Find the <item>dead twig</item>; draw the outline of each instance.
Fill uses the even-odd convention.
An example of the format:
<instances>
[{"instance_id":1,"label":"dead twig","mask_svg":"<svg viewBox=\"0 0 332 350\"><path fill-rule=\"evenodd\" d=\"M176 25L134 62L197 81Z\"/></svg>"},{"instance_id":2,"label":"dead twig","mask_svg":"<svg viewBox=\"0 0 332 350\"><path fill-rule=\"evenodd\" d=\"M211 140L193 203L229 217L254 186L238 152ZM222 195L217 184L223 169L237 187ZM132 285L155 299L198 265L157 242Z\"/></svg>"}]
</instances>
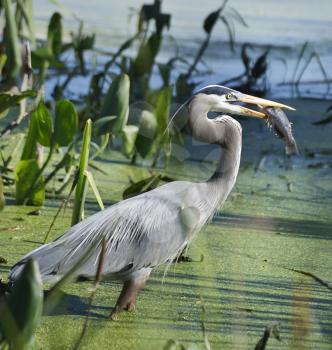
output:
<instances>
[{"instance_id":1,"label":"dead twig","mask_svg":"<svg viewBox=\"0 0 332 350\"><path fill-rule=\"evenodd\" d=\"M332 286L327 282L322 279L314 274L310 272L305 271L291 268L283 267L286 269L290 271L294 272L310 277L320 284L324 286L330 290L331 292L332 290Z\"/></svg>"},{"instance_id":2,"label":"dead twig","mask_svg":"<svg viewBox=\"0 0 332 350\"><path fill-rule=\"evenodd\" d=\"M274 324L274 325L267 327L266 327L263 335L256 345L255 348L255 350L265 350L266 348L267 343L270 337L273 336L279 341L282 339L280 339L279 328L279 324Z\"/></svg>"}]
</instances>

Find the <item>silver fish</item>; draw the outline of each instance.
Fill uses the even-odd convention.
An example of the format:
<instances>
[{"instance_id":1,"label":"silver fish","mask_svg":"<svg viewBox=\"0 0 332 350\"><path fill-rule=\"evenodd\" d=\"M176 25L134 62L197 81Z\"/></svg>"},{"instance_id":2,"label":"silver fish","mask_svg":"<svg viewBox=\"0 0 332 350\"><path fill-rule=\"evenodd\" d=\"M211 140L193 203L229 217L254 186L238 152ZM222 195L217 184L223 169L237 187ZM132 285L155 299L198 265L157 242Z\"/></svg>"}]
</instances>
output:
<instances>
[{"instance_id":1,"label":"silver fish","mask_svg":"<svg viewBox=\"0 0 332 350\"><path fill-rule=\"evenodd\" d=\"M292 124L289 120L287 116L282 109L278 108L271 107L267 107L263 109L266 114L268 122L274 129L277 135L285 141L285 151L287 155L299 154L296 142L293 135Z\"/></svg>"}]
</instances>

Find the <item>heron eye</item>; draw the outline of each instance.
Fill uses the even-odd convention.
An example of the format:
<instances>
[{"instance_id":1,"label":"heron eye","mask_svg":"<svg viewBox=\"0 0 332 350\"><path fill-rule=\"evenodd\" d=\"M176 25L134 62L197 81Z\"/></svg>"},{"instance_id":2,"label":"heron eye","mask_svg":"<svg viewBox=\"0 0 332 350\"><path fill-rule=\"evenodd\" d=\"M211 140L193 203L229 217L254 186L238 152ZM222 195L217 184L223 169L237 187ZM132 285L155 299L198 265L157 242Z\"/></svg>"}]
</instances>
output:
<instances>
[{"instance_id":1,"label":"heron eye","mask_svg":"<svg viewBox=\"0 0 332 350\"><path fill-rule=\"evenodd\" d=\"M229 100L233 98L233 95L231 93L227 93L229 94L226 94L226 99Z\"/></svg>"}]
</instances>

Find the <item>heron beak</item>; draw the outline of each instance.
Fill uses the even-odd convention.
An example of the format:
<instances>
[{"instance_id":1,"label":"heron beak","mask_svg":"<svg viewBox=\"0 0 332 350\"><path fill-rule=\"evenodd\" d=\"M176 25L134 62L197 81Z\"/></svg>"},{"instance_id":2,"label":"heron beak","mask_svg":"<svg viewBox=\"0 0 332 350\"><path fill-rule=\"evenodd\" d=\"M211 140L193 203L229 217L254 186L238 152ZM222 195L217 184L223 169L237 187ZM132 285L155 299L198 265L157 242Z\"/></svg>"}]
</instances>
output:
<instances>
[{"instance_id":1,"label":"heron beak","mask_svg":"<svg viewBox=\"0 0 332 350\"><path fill-rule=\"evenodd\" d=\"M225 101L220 101L217 106L214 107L216 108L211 110L213 111L227 113L231 114L244 116L255 117L264 119L267 117L264 113L247 108L240 105L233 104ZM238 102L238 100L235 101Z\"/></svg>"},{"instance_id":2,"label":"heron beak","mask_svg":"<svg viewBox=\"0 0 332 350\"><path fill-rule=\"evenodd\" d=\"M265 99L260 98L249 95L244 94L240 94L237 98L237 101L249 104L254 104L260 107L270 107L283 108L294 111L295 109L289 106L278 102L272 101Z\"/></svg>"},{"instance_id":3,"label":"heron beak","mask_svg":"<svg viewBox=\"0 0 332 350\"><path fill-rule=\"evenodd\" d=\"M266 117L266 115L265 114L248 108L238 105L234 105L230 104L228 108L230 113L237 114L237 115L253 117L265 119Z\"/></svg>"},{"instance_id":4,"label":"heron beak","mask_svg":"<svg viewBox=\"0 0 332 350\"><path fill-rule=\"evenodd\" d=\"M235 103L241 102L239 103L253 104L257 106L262 109L264 107L270 107L285 108L291 110L296 110L289 106L276 102L256 97L238 92L237 91L235 100L225 101L220 101L216 107L215 111L219 111L232 114L244 116L254 117L264 119L268 118L266 114L259 111L253 110L242 106Z\"/></svg>"}]
</instances>

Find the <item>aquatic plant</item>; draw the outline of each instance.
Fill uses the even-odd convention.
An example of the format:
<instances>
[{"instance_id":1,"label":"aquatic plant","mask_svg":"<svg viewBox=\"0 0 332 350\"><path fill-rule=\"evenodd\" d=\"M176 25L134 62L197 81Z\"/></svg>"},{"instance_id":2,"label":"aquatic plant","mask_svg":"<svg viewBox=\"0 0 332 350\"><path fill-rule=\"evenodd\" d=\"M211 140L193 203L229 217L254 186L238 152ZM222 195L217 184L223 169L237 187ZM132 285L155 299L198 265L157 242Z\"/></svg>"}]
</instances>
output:
<instances>
[{"instance_id":1,"label":"aquatic plant","mask_svg":"<svg viewBox=\"0 0 332 350\"><path fill-rule=\"evenodd\" d=\"M268 64L267 60L270 50L269 48L265 50L262 54L255 59L250 56L248 50L253 49L252 45L246 43L242 45L241 52L241 56L242 62L244 66L244 72L237 76L226 80L220 83L224 85L232 84L233 87L238 90L247 93L253 93L259 96L261 95L265 95L268 89L268 85L267 72Z\"/></svg>"},{"instance_id":2,"label":"aquatic plant","mask_svg":"<svg viewBox=\"0 0 332 350\"><path fill-rule=\"evenodd\" d=\"M20 276L9 295L0 296L0 348L7 348L15 350L28 349L35 349L35 343L34 334L41 318L43 305L43 295L42 282L37 263L33 260L29 260L24 267Z\"/></svg>"},{"instance_id":3,"label":"aquatic plant","mask_svg":"<svg viewBox=\"0 0 332 350\"><path fill-rule=\"evenodd\" d=\"M326 111L327 116L323 119L313 123L315 125L322 125L327 124L332 122L332 113L331 115L332 109L332 105L328 107Z\"/></svg>"},{"instance_id":4,"label":"aquatic plant","mask_svg":"<svg viewBox=\"0 0 332 350\"><path fill-rule=\"evenodd\" d=\"M83 135L83 142L79 162L77 173L77 176L75 177L76 187L74 203L72 215L72 220L71 224L74 225L84 218L84 206L85 200L88 184L90 184L99 205L101 209L105 209L100 195L94 180L92 173L88 171L89 154L89 150L91 141L91 120L88 120L86 123Z\"/></svg>"},{"instance_id":5,"label":"aquatic plant","mask_svg":"<svg viewBox=\"0 0 332 350\"><path fill-rule=\"evenodd\" d=\"M63 100L56 103L54 122L54 128L51 114L44 103L40 102L31 117L27 136L20 160L17 164L15 169L16 185L16 199L18 204L23 204L42 205L45 197L45 185L42 175L49 163L55 150L60 147L68 147L74 140L78 125L78 119L76 110L73 104L67 100ZM42 162L42 151L39 146L43 146L49 149L46 160Z\"/></svg>"},{"instance_id":6,"label":"aquatic plant","mask_svg":"<svg viewBox=\"0 0 332 350\"><path fill-rule=\"evenodd\" d=\"M152 168L162 163L167 166L171 156L171 132L173 138L180 138L178 129L167 130L168 118L172 102L174 90L171 77L178 61L189 67L182 85L177 84L175 99L181 98L193 75L207 48L213 31L218 21L222 22L226 28L231 48L234 44L235 22L246 25L240 14L225 1L222 6L208 15L202 24L207 37L192 63L180 56L178 52L164 64L157 62L157 56L161 48L165 33L171 24L171 14L164 13L161 8L161 0L156 0L151 4L143 4L138 12L136 33L124 42L103 67L96 67L92 75L85 61L85 52L94 50L95 34L85 35L83 29L83 22L79 21L77 33L71 33L71 40L65 43L62 36L64 31L62 15L58 12L53 13L48 23L46 41L35 40L33 28L32 0L11 1L7 0L2 3L6 29L1 43L6 47L4 55L0 57L0 67L3 71L3 81L10 77L16 81L20 78L19 67L23 68L22 84L15 95L6 91L0 98L7 101L0 112L5 116L7 110L15 110L15 103L20 103L20 112L14 125L10 123L0 134L7 135L25 119L30 118L29 125L26 131L26 140L20 160L14 165L15 175L16 189L17 203L23 204L42 205L47 191L47 186L54 177L64 169L66 174L62 186L52 191L58 196L74 179L74 172L83 135L82 131L87 120L92 119L92 144L97 151L90 153L90 160L100 156L108 146L119 150L134 163L148 160ZM90 84L86 95L80 98L78 112L69 100L65 99L68 87L74 76L91 74ZM58 74L67 75L64 80L55 84L52 95L55 101L44 101L43 86L49 78ZM162 86L156 90L150 89L151 72L159 72L163 82ZM18 59L21 50L23 37L31 42L31 49L26 49L23 61ZM134 45L138 48L133 57L125 56L126 50ZM130 109L130 105L139 100L145 100L144 107ZM75 58L75 62L68 63L63 57L67 51ZM59 153L63 156L49 172L50 164ZM6 60L7 50L11 55L10 63L15 63L15 67L9 66ZM5 173L11 158L7 158L2 169ZM43 153L47 150L46 160L43 162ZM181 79L181 74L175 80L179 83ZM14 6L17 14L13 17ZM30 10L29 14L25 14L25 9ZM64 133L58 131L65 127ZM26 98L32 99L27 103Z\"/></svg>"},{"instance_id":7,"label":"aquatic plant","mask_svg":"<svg viewBox=\"0 0 332 350\"><path fill-rule=\"evenodd\" d=\"M216 10L207 15L203 23L203 29L206 33L206 37L199 48L192 64L190 64L187 72L179 75L176 81L176 88L177 100L185 100L192 92L196 85L194 82L190 82L193 72L197 70L198 63L201 61L210 43L213 31L218 21L222 22L227 32L229 45L232 50L234 50L235 36L235 24L236 22L243 26L248 27L244 19L241 15L235 8L227 6L228 0L224 0L223 4Z\"/></svg>"},{"instance_id":8,"label":"aquatic plant","mask_svg":"<svg viewBox=\"0 0 332 350\"><path fill-rule=\"evenodd\" d=\"M60 290L72 277L74 272L89 258L94 249L104 244L98 240L92 244L74 264L72 268L55 284L52 287L44 297L42 281L37 263L32 259L28 260L23 269L19 277L13 286L7 286L6 294L0 295L0 349L18 350L29 349L37 349L37 345L35 339L35 332L40 323L43 310L49 311L52 310L62 297ZM100 263L96 272L95 289L97 288L100 278Z\"/></svg>"},{"instance_id":9,"label":"aquatic plant","mask_svg":"<svg viewBox=\"0 0 332 350\"><path fill-rule=\"evenodd\" d=\"M0 211L2 211L4 207L6 202L5 200L4 191L4 187L2 177L0 173Z\"/></svg>"}]
</instances>

